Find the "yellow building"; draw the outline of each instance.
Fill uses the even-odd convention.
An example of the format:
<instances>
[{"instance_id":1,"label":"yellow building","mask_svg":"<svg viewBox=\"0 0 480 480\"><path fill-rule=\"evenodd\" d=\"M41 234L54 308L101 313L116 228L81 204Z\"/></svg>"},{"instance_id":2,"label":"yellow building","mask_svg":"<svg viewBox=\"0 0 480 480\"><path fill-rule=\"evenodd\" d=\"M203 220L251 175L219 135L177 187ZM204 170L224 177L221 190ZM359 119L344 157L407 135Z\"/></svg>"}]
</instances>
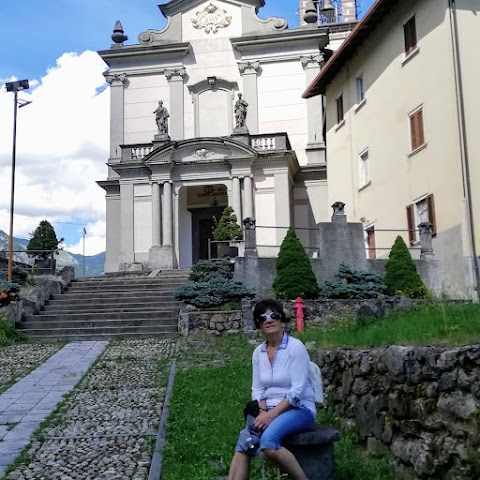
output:
<instances>
[{"instance_id":1,"label":"yellow building","mask_svg":"<svg viewBox=\"0 0 480 480\"><path fill-rule=\"evenodd\" d=\"M480 59L477 46L480 29L480 0L378 0L339 49L328 61L304 95L306 99L323 93L325 97L328 186L329 203L344 201L349 220L364 222L368 255L380 257L386 256L397 235L401 234L412 249L412 256L418 256L418 225L426 220L433 224L433 246L435 257L441 265L443 293L451 297L476 297L475 289L479 282L478 255L480 248L480 193L476 187L480 184L480 100L478 81L480 74Z\"/></svg>"}]
</instances>

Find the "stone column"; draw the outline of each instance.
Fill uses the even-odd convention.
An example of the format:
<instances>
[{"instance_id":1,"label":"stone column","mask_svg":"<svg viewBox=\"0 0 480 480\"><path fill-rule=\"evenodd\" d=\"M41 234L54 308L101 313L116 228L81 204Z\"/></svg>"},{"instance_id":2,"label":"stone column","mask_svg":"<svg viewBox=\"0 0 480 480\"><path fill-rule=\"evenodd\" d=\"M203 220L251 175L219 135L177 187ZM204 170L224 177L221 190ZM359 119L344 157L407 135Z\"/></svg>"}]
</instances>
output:
<instances>
[{"instance_id":1,"label":"stone column","mask_svg":"<svg viewBox=\"0 0 480 480\"><path fill-rule=\"evenodd\" d=\"M242 219L241 198L240 177L232 177L232 206L237 217L237 223L241 224Z\"/></svg>"},{"instance_id":2,"label":"stone column","mask_svg":"<svg viewBox=\"0 0 480 480\"><path fill-rule=\"evenodd\" d=\"M163 195L163 213L162 217L163 223L163 246L173 246L173 228L172 221L173 223L172 200L172 186L170 182L166 182L162 185L164 186Z\"/></svg>"},{"instance_id":3,"label":"stone column","mask_svg":"<svg viewBox=\"0 0 480 480\"><path fill-rule=\"evenodd\" d=\"M243 211L243 218L254 218L253 211L253 196L252 181L251 176L246 176L244 179L244 197L245 203Z\"/></svg>"},{"instance_id":4,"label":"stone column","mask_svg":"<svg viewBox=\"0 0 480 480\"><path fill-rule=\"evenodd\" d=\"M160 186L158 182L153 182L152 185L152 246L161 246L161 199Z\"/></svg>"},{"instance_id":5,"label":"stone column","mask_svg":"<svg viewBox=\"0 0 480 480\"><path fill-rule=\"evenodd\" d=\"M130 263L134 261L134 187L133 183L120 183L120 193L121 209L120 213L121 233L120 231L121 239L120 269L125 264Z\"/></svg>"},{"instance_id":6,"label":"stone column","mask_svg":"<svg viewBox=\"0 0 480 480\"><path fill-rule=\"evenodd\" d=\"M107 73L105 76L106 81L110 84L110 94L111 98L110 105L110 159L115 159L120 161L121 157L121 151L120 147L124 142L124 87L127 77L125 73Z\"/></svg>"},{"instance_id":7,"label":"stone column","mask_svg":"<svg viewBox=\"0 0 480 480\"><path fill-rule=\"evenodd\" d=\"M281 171L275 172L274 176L275 206L275 222L278 227L291 227L291 191L289 173L288 169L284 169ZM277 245L281 244L287 232L287 230L283 228L276 228L276 237Z\"/></svg>"},{"instance_id":8,"label":"stone column","mask_svg":"<svg viewBox=\"0 0 480 480\"><path fill-rule=\"evenodd\" d=\"M434 260L434 253L432 243L432 230L433 224L429 222L421 222L418 226L420 233L420 240L421 248L420 259L427 260Z\"/></svg>"},{"instance_id":9,"label":"stone column","mask_svg":"<svg viewBox=\"0 0 480 480\"><path fill-rule=\"evenodd\" d=\"M250 134L259 134L258 101L258 90L257 77L260 66L260 62L243 62L238 64L238 67L243 79L243 95L245 100L249 103L247 116L246 119L246 125Z\"/></svg>"},{"instance_id":10,"label":"stone column","mask_svg":"<svg viewBox=\"0 0 480 480\"><path fill-rule=\"evenodd\" d=\"M324 117L323 98L322 94L314 97L307 99L308 139L307 150L310 148L320 147L320 146L324 147L325 141L323 134L323 125ZM320 53L316 55L306 56L299 57L305 71L306 77L306 85L309 86L320 72L321 68L325 62L324 55Z\"/></svg>"},{"instance_id":11,"label":"stone column","mask_svg":"<svg viewBox=\"0 0 480 480\"><path fill-rule=\"evenodd\" d=\"M184 77L186 74L185 68L180 68L178 69L167 69L164 73L170 85L170 124L169 129L171 140L184 140Z\"/></svg>"}]
</instances>

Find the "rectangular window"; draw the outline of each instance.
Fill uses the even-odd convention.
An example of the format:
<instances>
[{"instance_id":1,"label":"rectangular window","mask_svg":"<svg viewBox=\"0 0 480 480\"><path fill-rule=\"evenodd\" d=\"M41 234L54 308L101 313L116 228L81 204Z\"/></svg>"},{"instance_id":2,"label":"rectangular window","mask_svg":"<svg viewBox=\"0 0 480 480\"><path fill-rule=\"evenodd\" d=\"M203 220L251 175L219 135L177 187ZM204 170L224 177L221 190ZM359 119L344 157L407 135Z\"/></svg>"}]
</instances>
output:
<instances>
[{"instance_id":1,"label":"rectangular window","mask_svg":"<svg viewBox=\"0 0 480 480\"><path fill-rule=\"evenodd\" d=\"M366 149L359 157L359 188L362 188L369 184L370 180L369 171L369 153Z\"/></svg>"},{"instance_id":2,"label":"rectangular window","mask_svg":"<svg viewBox=\"0 0 480 480\"><path fill-rule=\"evenodd\" d=\"M415 50L417 46L417 37L415 17L414 15L404 26L405 53L406 57Z\"/></svg>"},{"instance_id":3,"label":"rectangular window","mask_svg":"<svg viewBox=\"0 0 480 480\"><path fill-rule=\"evenodd\" d=\"M407 221L409 234L409 238L411 245L419 240L418 227L421 223L428 222L432 223L432 233L434 237L437 234L434 202L434 197L432 193L416 201L407 207Z\"/></svg>"},{"instance_id":4,"label":"rectangular window","mask_svg":"<svg viewBox=\"0 0 480 480\"><path fill-rule=\"evenodd\" d=\"M365 241L367 258L370 259L375 259L376 257L376 248L375 233L375 229L373 225L371 226L366 228L365 231Z\"/></svg>"},{"instance_id":5,"label":"rectangular window","mask_svg":"<svg viewBox=\"0 0 480 480\"><path fill-rule=\"evenodd\" d=\"M355 78L356 98L357 104L359 104L365 99L364 80L363 73L362 73Z\"/></svg>"},{"instance_id":6,"label":"rectangular window","mask_svg":"<svg viewBox=\"0 0 480 480\"><path fill-rule=\"evenodd\" d=\"M423 108L419 108L413 113L409 115L410 123L411 149L413 151L414 151L425 143L424 127L423 118Z\"/></svg>"},{"instance_id":7,"label":"rectangular window","mask_svg":"<svg viewBox=\"0 0 480 480\"><path fill-rule=\"evenodd\" d=\"M337 119L337 124L340 124L344 119L344 113L343 98L343 94L342 94L336 99Z\"/></svg>"}]
</instances>

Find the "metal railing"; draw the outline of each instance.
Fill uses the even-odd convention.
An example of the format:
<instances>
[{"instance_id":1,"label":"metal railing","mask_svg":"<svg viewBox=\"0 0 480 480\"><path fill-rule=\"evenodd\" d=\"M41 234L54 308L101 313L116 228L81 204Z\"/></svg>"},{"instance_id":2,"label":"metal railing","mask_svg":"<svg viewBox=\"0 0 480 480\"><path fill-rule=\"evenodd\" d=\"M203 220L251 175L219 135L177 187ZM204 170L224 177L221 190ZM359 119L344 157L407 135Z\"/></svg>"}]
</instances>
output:
<instances>
[{"instance_id":1,"label":"metal railing","mask_svg":"<svg viewBox=\"0 0 480 480\"><path fill-rule=\"evenodd\" d=\"M20 265L25 268L34 271L38 269L44 271L49 270L52 275L55 273L55 255L58 251L58 249L52 249L48 250L12 250L12 253L37 254L43 254L48 253L49 255L43 258L50 260L48 267L44 267L33 264L27 264L13 260L14 265ZM7 261L9 252L8 250L0 250L0 261Z\"/></svg>"}]
</instances>

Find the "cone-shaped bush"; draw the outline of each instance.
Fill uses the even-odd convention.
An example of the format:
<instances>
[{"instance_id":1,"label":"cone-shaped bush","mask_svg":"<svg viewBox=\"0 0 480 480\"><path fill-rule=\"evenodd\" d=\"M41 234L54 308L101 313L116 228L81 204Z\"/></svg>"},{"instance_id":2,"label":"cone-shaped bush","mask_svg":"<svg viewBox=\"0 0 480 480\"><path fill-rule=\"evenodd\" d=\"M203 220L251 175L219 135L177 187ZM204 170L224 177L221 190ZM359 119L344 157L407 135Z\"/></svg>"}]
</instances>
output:
<instances>
[{"instance_id":1,"label":"cone-shaped bush","mask_svg":"<svg viewBox=\"0 0 480 480\"><path fill-rule=\"evenodd\" d=\"M237 222L237 218L232 207L226 207L224 210L220 219L213 231L213 236L215 241L241 240L243 236L243 233L241 228Z\"/></svg>"},{"instance_id":2,"label":"cone-shaped bush","mask_svg":"<svg viewBox=\"0 0 480 480\"><path fill-rule=\"evenodd\" d=\"M392 295L405 295L414 298L423 298L428 295L428 291L417 272L415 264L405 243L401 236L397 236L396 240L393 246L386 264L384 281L387 287L387 294Z\"/></svg>"},{"instance_id":3,"label":"cone-shaped bush","mask_svg":"<svg viewBox=\"0 0 480 480\"><path fill-rule=\"evenodd\" d=\"M31 256L37 256L43 258L47 258L50 254L48 251L52 249L56 249L60 243L56 236L53 226L46 220L42 220L32 235L30 240L26 247L27 253ZM41 250L46 251L41 253L31 252L37 250Z\"/></svg>"},{"instance_id":4,"label":"cone-shaped bush","mask_svg":"<svg viewBox=\"0 0 480 480\"><path fill-rule=\"evenodd\" d=\"M279 254L276 261L276 277L273 285L273 289L277 298L286 298L293 299L299 296L306 298L317 298L319 293L319 288L309 259L304 249L293 228L289 228L288 232L281 245Z\"/></svg>"}]
</instances>

